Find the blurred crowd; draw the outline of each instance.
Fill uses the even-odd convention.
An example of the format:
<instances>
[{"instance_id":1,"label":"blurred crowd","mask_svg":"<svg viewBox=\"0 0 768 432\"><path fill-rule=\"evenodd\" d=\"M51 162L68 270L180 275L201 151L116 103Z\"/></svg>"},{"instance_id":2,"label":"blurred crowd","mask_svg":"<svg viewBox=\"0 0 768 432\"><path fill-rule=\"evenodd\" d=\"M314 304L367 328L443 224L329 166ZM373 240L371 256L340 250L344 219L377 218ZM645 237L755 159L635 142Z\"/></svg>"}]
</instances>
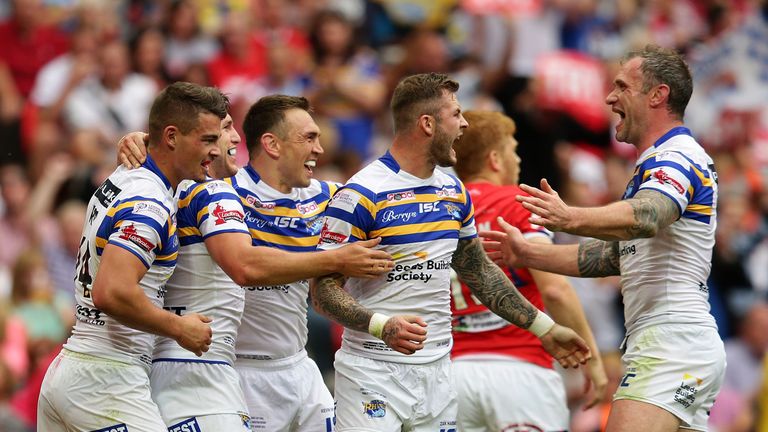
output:
<instances>
[{"instance_id":1,"label":"blurred crowd","mask_svg":"<svg viewBox=\"0 0 768 432\"><path fill-rule=\"evenodd\" d=\"M502 110L516 120L523 182L536 185L545 176L571 205L596 205L620 198L634 168L635 147L612 140L613 123L617 120L603 102L621 54L650 42L678 49L686 55L694 75L694 93L687 110L686 124L715 159L720 188L717 239L709 284L710 301L729 355L726 382L711 415L711 431L768 431L768 302L768 0L45 0L3 0L0 7L0 431L33 431L37 394L46 367L68 335L73 321L74 264L89 196L116 165L116 142L129 131L146 130L149 107L158 90L177 79L220 87L231 97L234 122L239 126L249 105L265 94L305 95L312 103L325 150L315 174L318 178L343 182L366 162L384 153L391 136L387 102L396 83L407 74L445 71L462 84L458 96L464 110ZM594 330L615 388L622 375L618 350L623 334L618 280L609 279L573 280ZM330 370L337 333L331 325L311 313L310 347L320 366ZM579 410L579 376L570 375L574 432L601 430L608 405L587 411ZM237 155L242 165L248 160L244 141ZM559 243L579 240L561 235Z\"/></svg>"}]
</instances>

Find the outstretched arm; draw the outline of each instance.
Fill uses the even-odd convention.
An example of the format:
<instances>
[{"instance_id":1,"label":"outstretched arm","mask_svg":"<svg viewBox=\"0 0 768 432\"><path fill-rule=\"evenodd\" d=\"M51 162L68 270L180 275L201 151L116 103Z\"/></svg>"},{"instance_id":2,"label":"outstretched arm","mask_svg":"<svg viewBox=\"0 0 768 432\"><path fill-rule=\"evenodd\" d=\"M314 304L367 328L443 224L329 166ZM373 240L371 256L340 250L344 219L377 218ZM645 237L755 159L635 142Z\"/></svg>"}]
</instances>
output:
<instances>
[{"instance_id":1,"label":"outstretched arm","mask_svg":"<svg viewBox=\"0 0 768 432\"><path fill-rule=\"evenodd\" d=\"M518 229L499 217L498 222L504 232L494 231L485 231L478 234L485 239L483 245L492 261L512 267L525 267L557 274L578 277L600 277L620 275L618 242L605 241L593 239L587 240L577 245L560 245L536 243L526 241Z\"/></svg>"},{"instance_id":2,"label":"outstretched arm","mask_svg":"<svg viewBox=\"0 0 768 432\"><path fill-rule=\"evenodd\" d=\"M235 232L210 235L205 241L206 248L213 259L238 285L245 286L271 285L289 283L335 272L362 278L374 278L391 270L393 263L389 254L372 248L380 242L379 238L355 243L333 250L313 252L290 252L270 247L254 247L248 234Z\"/></svg>"},{"instance_id":3,"label":"outstretched arm","mask_svg":"<svg viewBox=\"0 0 768 432\"><path fill-rule=\"evenodd\" d=\"M361 305L342 288L347 279L339 274L330 274L316 279L311 285L311 298L314 309L329 318L350 329L368 333L384 341L391 349L407 355L412 354L423 348L427 333L426 329L427 325L420 317L401 315L390 317L372 311Z\"/></svg>"},{"instance_id":4,"label":"outstretched arm","mask_svg":"<svg viewBox=\"0 0 768 432\"><path fill-rule=\"evenodd\" d=\"M528 210L534 213L529 222L548 228L553 231L562 231L578 235L611 241L653 237L662 229L670 225L680 216L677 204L670 198L658 191L647 189L641 190L632 198L616 202L600 207L573 207L566 205L546 180L542 179L540 189L521 184L521 189L532 196L517 196L517 200Z\"/></svg>"},{"instance_id":5,"label":"outstretched arm","mask_svg":"<svg viewBox=\"0 0 768 432\"><path fill-rule=\"evenodd\" d=\"M554 323L551 319L534 307L515 287L503 271L488 258L479 239L460 240L457 249L453 255L452 266L458 275L469 287L477 298L496 314L519 327L530 331L538 336L547 350L564 367L575 367L586 362L590 357L589 349L584 341L572 330Z\"/></svg>"}]
</instances>

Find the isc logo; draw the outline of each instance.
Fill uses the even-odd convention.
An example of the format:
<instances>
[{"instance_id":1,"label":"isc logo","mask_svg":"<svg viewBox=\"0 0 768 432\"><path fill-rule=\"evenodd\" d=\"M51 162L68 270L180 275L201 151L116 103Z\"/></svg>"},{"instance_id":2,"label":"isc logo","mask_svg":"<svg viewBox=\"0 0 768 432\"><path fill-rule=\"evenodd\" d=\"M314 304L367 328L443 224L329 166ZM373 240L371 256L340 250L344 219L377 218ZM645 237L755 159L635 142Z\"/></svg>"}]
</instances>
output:
<instances>
[{"instance_id":1,"label":"isc logo","mask_svg":"<svg viewBox=\"0 0 768 432\"><path fill-rule=\"evenodd\" d=\"M427 202L425 203L420 203L419 206L419 213L439 212L439 203L431 203Z\"/></svg>"},{"instance_id":2,"label":"isc logo","mask_svg":"<svg viewBox=\"0 0 768 432\"><path fill-rule=\"evenodd\" d=\"M281 217L279 216L274 218L274 225L280 228L298 228L298 224L299 218L287 217Z\"/></svg>"}]
</instances>

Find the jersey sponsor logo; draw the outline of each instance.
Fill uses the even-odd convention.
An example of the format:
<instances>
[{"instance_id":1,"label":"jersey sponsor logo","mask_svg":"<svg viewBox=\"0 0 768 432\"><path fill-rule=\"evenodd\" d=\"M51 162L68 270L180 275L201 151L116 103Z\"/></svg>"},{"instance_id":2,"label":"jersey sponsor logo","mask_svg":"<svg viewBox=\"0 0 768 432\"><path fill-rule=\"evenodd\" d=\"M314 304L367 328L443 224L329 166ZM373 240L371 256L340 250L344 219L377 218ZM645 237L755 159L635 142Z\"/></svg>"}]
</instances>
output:
<instances>
[{"instance_id":1,"label":"jersey sponsor logo","mask_svg":"<svg viewBox=\"0 0 768 432\"><path fill-rule=\"evenodd\" d=\"M685 372L680 386L676 389L674 397L675 402L676 402L687 408L694 404L698 392L698 388L702 385L703 381L702 379L691 375Z\"/></svg>"},{"instance_id":2,"label":"jersey sponsor logo","mask_svg":"<svg viewBox=\"0 0 768 432\"><path fill-rule=\"evenodd\" d=\"M629 255L635 255L636 253L636 246L637 245L634 244L630 245L626 245L619 251L620 257L621 257Z\"/></svg>"},{"instance_id":3,"label":"jersey sponsor logo","mask_svg":"<svg viewBox=\"0 0 768 432\"><path fill-rule=\"evenodd\" d=\"M449 204L445 203L444 207L447 213L453 218L457 220L461 220L462 219L461 215L461 211L459 207L453 204Z\"/></svg>"},{"instance_id":4,"label":"jersey sponsor logo","mask_svg":"<svg viewBox=\"0 0 768 432\"><path fill-rule=\"evenodd\" d=\"M90 431L93 432L128 432L129 430L127 426L123 423L119 424L96 430Z\"/></svg>"},{"instance_id":5,"label":"jersey sponsor logo","mask_svg":"<svg viewBox=\"0 0 768 432\"><path fill-rule=\"evenodd\" d=\"M419 209L419 213L424 213L437 212L440 210L439 203L435 202L436 203L425 202L427 203L419 203L418 207Z\"/></svg>"},{"instance_id":6,"label":"jersey sponsor logo","mask_svg":"<svg viewBox=\"0 0 768 432\"><path fill-rule=\"evenodd\" d=\"M107 178L97 190L94 195L98 200L104 207L108 207L116 197L122 190L116 186Z\"/></svg>"},{"instance_id":7,"label":"jersey sponsor logo","mask_svg":"<svg viewBox=\"0 0 768 432\"><path fill-rule=\"evenodd\" d=\"M395 221L401 221L406 224L412 218L416 218L418 214L417 212L397 212L393 210L389 210L382 212L381 223L387 223Z\"/></svg>"},{"instance_id":8,"label":"jersey sponsor logo","mask_svg":"<svg viewBox=\"0 0 768 432\"><path fill-rule=\"evenodd\" d=\"M275 208L275 203L271 202L262 202L254 196L250 194L246 196L246 202L253 207L259 209L264 209L271 210Z\"/></svg>"},{"instance_id":9,"label":"jersey sponsor logo","mask_svg":"<svg viewBox=\"0 0 768 432\"><path fill-rule=\"evenodd\" d=\"M348 236L341 233L334 232L329 230L327 223L325 223L321 231L320 236L320 242L326 244L338 244L342 243L346 240Z\"/></svg>"},{"instance_id":10,"label":"jersey sponsor logo","mask_svg":"<svg viewBox=\"0 0 768 432\"><path fill-rule=\"evenodd\" d=\"M439 431L442 432L457 432L456 426L456 422L455 420L452 420L448 421L440 421L439 426L440 427Z\"/></svg>"},{"instance_id":11,"label":"jersey sponsor logo","mask_svg":"<svg viewBox=\"0 0 768 432\"><path fill-rule=\"evenodd\" d=\"M668 151L658 154L655 158L656 161L665 161L665 160L674 162L684 167L688 166L689 164L688 160L684 158L681 154L673 151Z\"/></svg>"},{"instance_id":12,"label":"jersey sponsor logo","mask_svg":"<svg viewBox=\"0 0 768 432\"><path fill-rule=\"evenodd\" d=\"M386 414L386 402L382 400L375 399L368 402L363 402L363 412L370 418L383 418Z\"/></svg>"},{"instance_id":13,"label":"jersey sponsor logo","mask_svg":"<svg viewBox=\"0 0 768 432\"><path fill-rule=\"evenodd\" d=\"M138 234L138 232L135 227L133 223L121 227L121 234L119 237L120 239L127 240L133 243L143 250L147 252L152 250L156 247L152 242Z\"/></svg>"},{"instance_id":14,"label":"jersey sponsor logo","mask_svg":"<svg viewBox=\"0 0 768 432\"><path fill-rule=\"evenodd\" d=\"M676 189L678 193L683 194L685 190L681 184L676 180L667 174L663 169L659 169L653 173L653 177L661 184L668 184L672 186Z\"/></svg>"},{"instance_id":15,"label":"jersey sponsor logo","mask_svg":"<svg viewBox=\"0 0 768 432\"><path fill-rule=\"evenodd\" d=\"M318 235L322 229L323 225L324 219L321 215L318 215L305 219L305 224L308 232L312 235Z\"/></svg>"},{"instance_id":16,"label":"jersey sponsor logo","mask_svg":"<svg viewBox=\"0 0 768 432\"><path fill-rule=\"evenodd\" d=\"M250 286L245 288L249 291L276 291L274 292L281 291L287 294L290 289L290 285L285 284L283 285L261 286Z\"/></svg>"},{"instance_id":17,"label":"jersey sponsor logo","mask_svg":"<svg viewBox=\"0 0 768 432\"><path fill-rule=\"evenodd\" d=\"M329 204L334 207L345 211L351 213L353 212L360 199L360 195L356 193L345 190L341 190L334 195Z\"/></svg>"},{"instance_id":18,"label":"jersey sponsor logo","mask_svg":"<svg viewBox=\"0 0 768 432\"><path fill-rule=\"evenodd\" d=\"M233 220L241 223L244 222L244 214L240 211L236 209L230 209L228 210L221 206L221 202L217 202L215 208L211 213L215 218L215 225L221 225Z\"/></svg>"},{"instance_id":19,"label":"jersey sponsor logo","mask_svg":"<svg viewBox=\"0 0 768 432\"><path fill-rule=\"evenodd\" d=\"M244 413L240 413L241 420L244 427L247 431L251 431L252 430L251 425L251 421L250 417L246 414Z\"/></svg>"},{"instance_id":20,"label":"jersey sponsor logo","mask_svg":"<svg viewBox=\"0 0 768 432\"><path fill-rule=\"evenodd\" d=\"M76 317L79 321L94 325L100 326L104 326L105 322L102 318L102 312L96 308L92 308L78 304L76 304Z\"/></svg>"},{"instance_id":21,"label":"jersey sponsor logo","mask_svg":"<svg viewBox=\"0 0 768 432\"><path fill-rule=\"evenodd\" d=\"M137 202L134 206L132 213L137 214L154 215L160 218L161 221L167 217L165 210L160 206L154 203L148 202Z\"/></svg>"},{"instance_id":22,"label":"jersey sponsor logo","mask_svg":"<svg viewBox=\"0 0 768 432\"><path fill-rule=\"evenodd\" d=\"M412 189L408 191L404 191L391 193L387 194L387 202L395 202L409 200L413 200L417 197Z\"/></svg>"},{"instance_id":23,"label":"jersey sponsor logo","mask_svg":"<svg viewBox=\"0 0 768 432\"><path fill-rule=\"evenodd\" d=\"M214 181L206 183L205 187L210 195L214 194L216 190L220 189L224 187L224 184L217 181Z\"/></svg>"},{"instance_id":24,"label":"jersey sponsor logo","mask_svg":"<svg viewBox=\"0 0 768 432\"><path fill-rule=\"evenodd\" d=\"M623 196L622 199L625 199L631 197L634 190L634 178L629 181L627 185Z\"/></svg>"},{"instance_id":25,"label":"jersey sponsor logo","mask_svg":"<svg viewBox=\"0 0 768 432\"><path fill-rule=\"evenodd\" d=\"M198 423L195 417L192 417L176 424L169 426L168 429L169 432L202 432Z\"/></svg>"},{"instance_id":26,"label":"jersey sponsor logo","mask_svg":"<svg viewBox=\"0 0 768 432\"><path fill-rule=\"evenodd\" d=\"M457 191L453 188L444 187L436 192L437 197L442 198L456 198L458 195Z\"/></svg>"},{"instance_id":27,"label":"jersey sponsor logo","mask_svg":"<svg viewBox=\"0 0 768 432\"><path fill-rule=\"evenodd\" d=\"M632 384L628 381L637 376L637 374L632 372L627 372L623 377L620 383L619 387L628 387Z\"/></svg>"},{"instance_id":28,"label":"jersey sponsor logo","mask_svg":"<svg viewBox=\"0 0 768 432\"><path fill-rule=\"evenodd\" d=\"M316 202L312 201L313 202L305 203L306 204L297 203L295 206L297 210L298 210L300 214L306 214L311 213L317 210L318 206Z\"/></svg>"},{"instance_id":29,"label":"jersey sponsor logo","mask_svg":"<svg viewBox=\"0 0 768 432\"><path fill-rule=\"evenodd\" d=\"M298 224L301 219L302 218L294 217L280 216L276 216L273 222L273 226L280 228L298 228Z\"/></svg>"}]
</instances>

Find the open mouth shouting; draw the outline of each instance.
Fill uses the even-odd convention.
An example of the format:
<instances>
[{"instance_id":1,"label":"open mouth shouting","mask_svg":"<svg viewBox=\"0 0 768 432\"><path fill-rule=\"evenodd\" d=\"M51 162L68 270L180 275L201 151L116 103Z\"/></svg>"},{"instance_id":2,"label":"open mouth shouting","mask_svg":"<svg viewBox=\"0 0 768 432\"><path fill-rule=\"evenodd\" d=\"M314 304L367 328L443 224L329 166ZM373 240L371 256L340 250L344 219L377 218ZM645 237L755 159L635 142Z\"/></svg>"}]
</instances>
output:
<instances>
[{"instance_id":1,"label":"open mouth shouting","mask_svg":"<svg viewBox=\"0 0 768 432\"><path fill-rule=\"evenodd\" d=\"M616 107L612 107L613 112L618 114L620 118L618 123L616 125L616 131L618 131L623 125L626 114L622 111Z\"/></svg>"},{"instance_id":2,"label":"open mouth shouting","mask_svg":"<svg viewBox=\"0 0 768 432\"><path fill-rule=\"evenodd\" d=\"M313 169L316 165L316 160L309 160L304 163L304 166L310 177L313 175Z\"/></svg>"}]
</instances>

